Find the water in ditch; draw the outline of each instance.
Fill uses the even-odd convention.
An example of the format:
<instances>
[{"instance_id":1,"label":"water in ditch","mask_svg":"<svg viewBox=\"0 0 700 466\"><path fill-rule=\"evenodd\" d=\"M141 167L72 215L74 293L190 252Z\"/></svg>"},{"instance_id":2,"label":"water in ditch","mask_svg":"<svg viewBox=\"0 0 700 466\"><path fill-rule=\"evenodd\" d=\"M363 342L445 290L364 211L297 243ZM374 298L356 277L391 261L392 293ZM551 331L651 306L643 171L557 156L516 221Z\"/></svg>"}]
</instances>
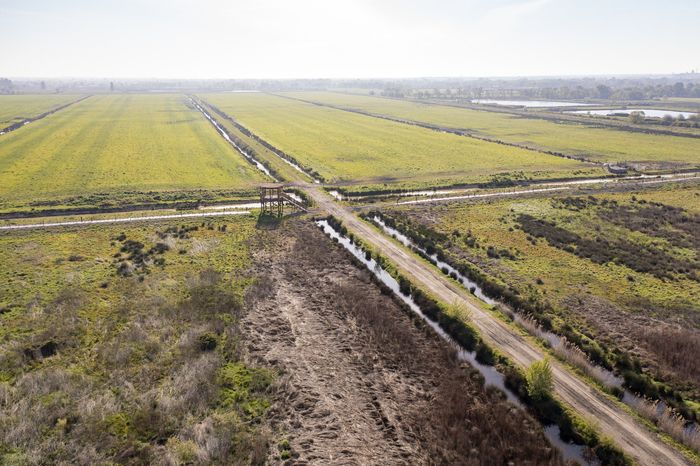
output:
<instances>
[{"instance_id":1,"label":"water in ditch","mask_svg":"<svg viewBox=\"0 0 700 466\"><path fill-rule=\"evenodd\" d=\"M238 146L229 136L227 132L219 125L217 121L208 114L200 105L193 101L192 102L194 106L210 121L216 129L235 149L256 166L256 168L264 173L275 181L278 181L265 166L251 155Z\"/></svg>"},{"instance_id":2,"label":"water in ditch","mask_svg":"<svg viewBox=\"0 0 700 466\"><path fill-rule=\"evenodd\" d=\"M348 238L342 235L337 231L325 220L320 220L315 222L326 235L335 240L366 266L369 270L416 314L425 322L444 340L455 349L459 359L467 362L481 373L485 380L485 384L496 387L501 390L512 404L524 409L525 407L514 393L505 386L505 377L493 367L479 363L476 359L476 353L472 351L467 351L451 338L439 324L429 319L411 297L401 293L398 282L372 258L367 258L365 252ZM565 460L572 460L584 465L599 464L586 459L585 447L575 444L563 441L560 436L560 428L556 425L551 425L544 428L545 435L551 444L559 450Z\"/></svg>"},{"instance_id":3,"label":"water in ditch","mask_svg":"<svg viewBox=\"0 0 700 466\"><path fill-rule=\"evenodd\" d=\"M456 269L449 264L440 260L436 254L428 255L426 250L417 245L405 235L397 230L389 226L378 216L373 216L372 221L382 228L385 233L393 237L410 249L418 251L427 257L440 269L447 272L447 275L452 276L468 290L481 300L489 305L495 305L497 301L487 296L477 284L468 278L464 276Z\"/></svg>"}]
</instances>

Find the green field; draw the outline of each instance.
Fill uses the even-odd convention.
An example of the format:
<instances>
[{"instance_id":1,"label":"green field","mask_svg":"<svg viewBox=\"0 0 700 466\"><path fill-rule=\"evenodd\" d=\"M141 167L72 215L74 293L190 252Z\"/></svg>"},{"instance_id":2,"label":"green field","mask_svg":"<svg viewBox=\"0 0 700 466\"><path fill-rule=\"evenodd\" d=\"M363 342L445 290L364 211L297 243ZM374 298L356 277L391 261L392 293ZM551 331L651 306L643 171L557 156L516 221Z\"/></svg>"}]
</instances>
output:
<instances>
[{"instance_id":1,"label":"green field","mask_svg":"<svg viewBox=\"0 0 700 466\"><path fill-rule=\"evenodd\" d=\"M264 392L275 375L271 370L247 366L238 358L238 320L242 312L244 291L253 281L244 272L251 264L249 241L256 233L253 216L209 222L193 222L89 227L76 229L0 233L0 366L0 435L0 464L42 464L34 459L51 457L51 462L69 463L80 457L90 464L109 464L125 450L133 463L147 464L166 453L176 458L197 453L199 446L181 434L203 422L213 425L206 442L236 439L235 447L217 449L214 456L220 464L245 463L260 436L256 423L270 404Z\"/></svg>"},{"instance_id":2,"label":"green field","mask_svg":"<svg viewBox=\"0 0 700 466\"><path fill-rule=\"evenodd\" d=\"M602 194L593 196L517 199L491 202L465 203L394 210L387 213L411 228L428 228L435 243L440 245L452 261L474 263L488 279L515 291L522 301L531 304L543 318L549 319L555 329L575 328L613 348L624 349L638 356L654 376L671 384L694 400L700 399L700 366L684 356L700 349L700 305L699 257L700 189L697 185L622 194Z\"/></svg>"},{"instance_id":3,"label":"green field","mask_svg":"<svg viewBox=\"0 0 700 466\"><path fill-rule=\"evenodd\" d=\"M116 202L135 193L147 193L157 200L152 192L169 193L185 190L221 190L248 191L265 178L223 139L198 111L188 106L183 95L117 95L111 96L95 96L0 138L0 208L25 205L60 204L64 202L91 203L91 194L107 202ZM83 201L70 201L70 197L81 197Z\"/></svg>"},{"instance_id":4,"label":"green field","mask_svg":"<svg viewBox=\"0 0 700 466\"><path fill-rule=\"evenodd\" d=\"M601 174L600 170L579 162L525 150L377 119L263 94L210 94L202 97L236 119L243 125L270 143L292 156L304 166L316 170L328 181L360 180L377 182L406 181L422 181L433 184L442 184L469 181L482 181L497 173L524 172L535 178L573 176L584 174Z\"/></svg>"},{"instance_id":5,"label":"green field","mask_svg":"<svg viewBox=\"0 0 700 466\"><path fill-rule=\"evenodd\" d=\"M64 104L77 100L81 96L75 95L0 95L0 130L16 122L36 116Z\"/></svg>"},{"instance_id":6,"label":"green field","mask_svg":"<svg viewBox=\"0 0 700 466\"><path fill-rule=\"evenodd\" d=\"M585 157L591 160L610 162L643 162L683 164L690 166L700 166L700 139L672 136L634 133L622 130L596 128L574 123L559 123L538 119L530 119L506 113L483 111L381 98L328 92L298 92L285 94L290 96L409 120L419 121L451 128L467 129L488 137L513 143Z\"/></svg>"}]
</instances>

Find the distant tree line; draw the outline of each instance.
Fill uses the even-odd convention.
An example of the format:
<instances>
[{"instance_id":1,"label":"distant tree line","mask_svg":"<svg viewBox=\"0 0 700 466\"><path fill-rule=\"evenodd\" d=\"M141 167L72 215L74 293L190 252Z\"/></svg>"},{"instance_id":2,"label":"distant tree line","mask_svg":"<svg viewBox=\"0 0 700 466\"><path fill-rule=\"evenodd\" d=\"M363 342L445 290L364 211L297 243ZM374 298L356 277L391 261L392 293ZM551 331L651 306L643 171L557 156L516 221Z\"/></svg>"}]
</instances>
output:
<instances>
[{"instance_id":1,"label":"distant tree line","mask_svg":"<svg viewBox=\"0 0 700 466\"><path fill-rule=\"evenodd\" d=\"M450 99L469 98L507 98L562 99L608 98L623 100L638 100L665 97L700 97L700 73L647 76L590 77L486 78L417 78L395 79L294 79L288 80L264 79L121 79L117 82L110 79L65 78L15 79L11 82L0 83L0 92L34 92L41 87L42 80L45 88L65 92L110 92L114 84L114 90L129 92L157 90L178 92L244 90L275 91L312 90L342 90L353 92L360 90L390 97L402 97Z\"/></svg>"},{"instance_id":2,"label":"distant tree line","mask_svg":"<svg viewBox=\"0 0 700 466\"><path fill-rule=\"evenodd\" d=\"M6 78L0 78L0 94L8 94L13 92L13 85L12 81Z\"/></svg>"},{"instance_id":3,"label":"distant tree line","mask_svg":"<svg viewBox=\"0 0 700 466\"><path fill-rule=\"evenodd\" d=\"M413 89L397 87L388 87L381 90L381 95L389 97L404 97L440 99L458 99L499 98L504 99L515 98L560 100L606 99L628 101L675 97L700 98L700 81L698 82L678 82L671 84L651 84L635 86L616 87L606 84L598 84L587 87L583 85L552 87L535 87L519 89L515 88L496 88L474 87Z\"/></svg>"}]
</instances>

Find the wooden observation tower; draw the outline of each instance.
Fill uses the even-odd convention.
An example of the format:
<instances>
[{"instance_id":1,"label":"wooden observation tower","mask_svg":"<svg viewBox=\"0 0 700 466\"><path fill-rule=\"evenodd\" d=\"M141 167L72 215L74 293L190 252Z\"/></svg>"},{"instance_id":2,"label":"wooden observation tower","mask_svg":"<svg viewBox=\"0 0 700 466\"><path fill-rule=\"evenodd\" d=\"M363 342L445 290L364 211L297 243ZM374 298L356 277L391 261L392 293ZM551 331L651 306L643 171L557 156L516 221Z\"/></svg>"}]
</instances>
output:
<instances>
[{"instance_id":1,"label":"wooden observation tower","mask_svg":"<svg viewBox=\"0 0 700 466\"><path fill-rule=\"evenodd\" d=\"M260 196L261 214L280 218L284 216L284 211L285 205L291 206L293 210L307 211L307 209L298 201L283 191L284 185L282 184L265 184L260 186Z\"/></svg>"}]
</instances>

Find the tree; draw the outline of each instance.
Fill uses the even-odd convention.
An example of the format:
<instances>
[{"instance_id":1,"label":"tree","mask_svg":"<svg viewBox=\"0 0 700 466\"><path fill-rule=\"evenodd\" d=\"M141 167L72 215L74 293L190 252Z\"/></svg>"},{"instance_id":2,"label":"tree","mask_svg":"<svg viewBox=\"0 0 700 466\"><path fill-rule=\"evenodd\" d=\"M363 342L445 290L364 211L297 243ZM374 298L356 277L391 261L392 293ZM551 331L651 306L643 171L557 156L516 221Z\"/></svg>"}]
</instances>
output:
<instances>
[{"instance_id":1,"label":"tree","mask_svg":"<svg viewBox=\"0 0 700 466\"><path fill-rule=\"evenodd\" d=\"M612 94L612 89L608 86L601 84L597 85L597 90L599 98L605 99L609 99Z\"/></svg>"},{"instance_id":2,"label":"tree","mask_svg":"<svg viewBox=\"0 0 700 466\"><path fill-rule=\"evenodd\" d=\"M533 363L527 368L525 376L526 377L528 394L534 401L540 401L550 397L553 389L553 377L551 368L548 357Z\"/></svg>"},{"instance_id":3,"label":"tree","mask_svg":"<svg viewBox=\"0 0 700 466\"><path fill-rule=\"evenodd\" d=\"M45 81L42 80L40 84L41 89L44 90L46 89L46 85Z\"/></svg>"},{"instance_id":4,"label":"tree","mask_svg":"<svg viewBox=\"0 0 700 466\"><path fill-rule=\"evenodd\" d=\"M644 122L645 117L645 113L642 111L634 111L629 114L629 121L634 124L640 124Z\"/></svg>"},{"instance_id":5,"label":"tree","mask_svg":"<svg viewBox=\"0 0 700 466\"><path fill-rule=\"evenodd\" d=\"M13 90L13 85L12 81L6 78L0 78L0 93L9 93Z\"/></svg>"},{"instance_id":6,"label":"tree","mask_svg":"<svg viewBox=\"0 0 700 466\"><path fill-rule=\"evenodd\" d=\"M673 92L674 96L679 97L681 97L685 95L685 87L683 83L682 82L678 82L673 85Z\"/></svg>"}]
</instances>

